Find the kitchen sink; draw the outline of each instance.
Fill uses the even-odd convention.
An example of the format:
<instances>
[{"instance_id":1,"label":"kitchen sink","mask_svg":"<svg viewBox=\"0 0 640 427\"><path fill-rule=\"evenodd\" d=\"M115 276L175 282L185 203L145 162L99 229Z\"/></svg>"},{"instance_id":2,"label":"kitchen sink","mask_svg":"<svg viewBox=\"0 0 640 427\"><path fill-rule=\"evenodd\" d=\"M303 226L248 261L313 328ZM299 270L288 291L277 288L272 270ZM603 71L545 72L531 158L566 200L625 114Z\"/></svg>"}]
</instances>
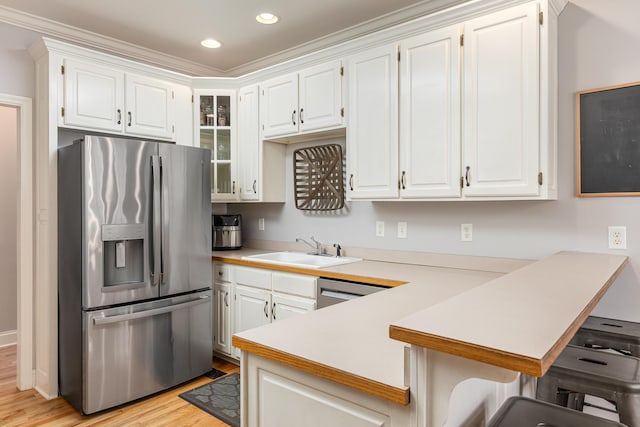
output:
<instances>
[{"instance_id":1,"label":"kitchen sink","mask_svg":"<svg viewBox=\"0 0 640 427\"><path fill-rule=\"evenodd\" d=\"M272 264L309 268L321 268L345 264L361 261L361 258L345 257L338 257L326 255L318 255L295 252L274 252L262 254L245 256L241 257L244 260L262 262Z\"/></svg>"}]
</instances>

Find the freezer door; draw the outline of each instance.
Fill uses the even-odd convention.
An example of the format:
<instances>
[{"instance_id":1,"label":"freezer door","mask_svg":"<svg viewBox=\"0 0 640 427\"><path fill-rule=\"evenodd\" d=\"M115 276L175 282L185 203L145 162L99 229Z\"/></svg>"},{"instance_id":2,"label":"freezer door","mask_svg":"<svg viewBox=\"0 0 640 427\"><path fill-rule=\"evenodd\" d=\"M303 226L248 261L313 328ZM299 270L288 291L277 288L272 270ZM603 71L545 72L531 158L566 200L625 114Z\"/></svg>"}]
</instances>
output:
<instances>
[{"instance_id":1,"label":"freezer door","mask_svg":"<svg viewBox=\"0 0 640 427\"><path fill-rule=\"evenodd\" d=\"M211 316L211 290L182 296L98 311L84 313L83 403L82 410L88 414L118 405L168 388L196 377L210 370L212 353Z\"/></svg>"},{"instance_id":2,"label":"freezer door","mask_svg":"<svg viewBox=\"0 0 640 427\"><path fill-rule=\"evenodd\" d=\"M160 143L159 148L162 173L162 240L160 295L170 295L211 287L211 212L210 189L210 150Z\"/></svg>"},{"instance_id":3,"label":"freezer door","mask_svg":"<svg viewBox=\"0 0 640 427\"><path fill-rule=\"evenodd\" d=\"M158 286L152 284L150 267L153 262L151 249L153 245L152 232L152 156L157 157L157 143L107 137L87 136L82 143L82 164L77 166L82 168L82 220L83 305L86 309L154 298L159 296ZM79 259L65 259L66 263L78 263ZM61 252L60 257L67 256Z\"/></svg>"}]
</instances>

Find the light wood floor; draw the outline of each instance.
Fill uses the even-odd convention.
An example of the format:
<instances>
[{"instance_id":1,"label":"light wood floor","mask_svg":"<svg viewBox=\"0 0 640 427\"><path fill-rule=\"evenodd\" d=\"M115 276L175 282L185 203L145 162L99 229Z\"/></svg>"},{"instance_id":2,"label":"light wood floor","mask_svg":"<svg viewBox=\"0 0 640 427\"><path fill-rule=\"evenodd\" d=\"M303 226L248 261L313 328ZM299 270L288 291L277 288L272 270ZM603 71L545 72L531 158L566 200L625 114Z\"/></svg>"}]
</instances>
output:
<instances>
[{"instance_id":1,"label":"light wood floor","mask_svg":"<svg viewBox=\"0 0 640 427\"><path fill-rule=\"evenodd\" d=\"M206 377L201 377L171 390L110 410L89 416L84 416L77 412L62 398L47 400L34 390L19 392L16 387L16 346L0 348L0 426L6 427L13 426L48 426L52 427L85 426L207 426L218 427L228 425L178 397L181 393L212 381ZM239 367L216 358L211 366L228 373L239 372Z\"/></svg>"}]
</instances>

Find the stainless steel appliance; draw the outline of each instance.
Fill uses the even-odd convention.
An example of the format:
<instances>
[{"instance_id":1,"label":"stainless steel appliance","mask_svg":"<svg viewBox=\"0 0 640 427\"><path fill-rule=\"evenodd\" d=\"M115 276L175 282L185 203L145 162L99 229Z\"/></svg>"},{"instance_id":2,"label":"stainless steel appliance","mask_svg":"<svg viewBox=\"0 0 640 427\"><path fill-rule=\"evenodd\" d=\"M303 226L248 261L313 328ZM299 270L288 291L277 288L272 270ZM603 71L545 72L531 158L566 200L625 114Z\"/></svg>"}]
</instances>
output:
<instances>
[{"instance_id":1,"label":"stainless steel appliance","mask_svg":"<svg viewBox=\"0 0 640 427\"><path fill-rule=\"evenodd\" d=\"M361 283L335 279L320 277L317 282L317 307L318 309L360 297L388 289L387 287Z\"/></svg>"},{"instance_id":2,"label":"stainless steel appliance","mask_svg":"<svg viewBox=\"0 0 640 427\"><path fill-rule=\"evenodd\" d=\"M210 150L177 146L172 144L91 136L58 151L58 194L59 382L60 394L78 410L88 414L124 403L184 382L210 370L212 350L210 187Z\"/></svg>"},{"instance_id":3,"label":"stainless steel appliance","mask_svg":"<svg viewBox=\"0 0 640 427\"><path fill-rule=\"evenodd\" d=\"M241 215L237 214L231 215L212 215L212 222L213 250L227 250L240 249L242 246L242 230Z\"/></svg>"}]
</instances>

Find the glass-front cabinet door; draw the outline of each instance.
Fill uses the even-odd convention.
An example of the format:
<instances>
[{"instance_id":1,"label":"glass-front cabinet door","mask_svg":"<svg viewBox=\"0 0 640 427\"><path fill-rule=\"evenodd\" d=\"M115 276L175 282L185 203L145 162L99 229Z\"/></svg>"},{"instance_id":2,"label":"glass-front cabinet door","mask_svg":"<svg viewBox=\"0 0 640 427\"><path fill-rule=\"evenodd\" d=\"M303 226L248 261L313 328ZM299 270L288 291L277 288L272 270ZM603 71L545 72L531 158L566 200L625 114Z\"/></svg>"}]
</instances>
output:
<instances>
[{"instance_id":1,"label":"glass-front cabinet door","mask_svg":"<svg viewBox=\"0 0 640 427\"><path fill-rule=\"evenodd\" d=\"M211 187L212 201L229 201L238 200L239 190L237 185L236 170L236 163L235 116L235 91L213 91L197 90L195 102L198 107L196 121L196 145L211 150Z\"/></svg>"}]
</instances>

